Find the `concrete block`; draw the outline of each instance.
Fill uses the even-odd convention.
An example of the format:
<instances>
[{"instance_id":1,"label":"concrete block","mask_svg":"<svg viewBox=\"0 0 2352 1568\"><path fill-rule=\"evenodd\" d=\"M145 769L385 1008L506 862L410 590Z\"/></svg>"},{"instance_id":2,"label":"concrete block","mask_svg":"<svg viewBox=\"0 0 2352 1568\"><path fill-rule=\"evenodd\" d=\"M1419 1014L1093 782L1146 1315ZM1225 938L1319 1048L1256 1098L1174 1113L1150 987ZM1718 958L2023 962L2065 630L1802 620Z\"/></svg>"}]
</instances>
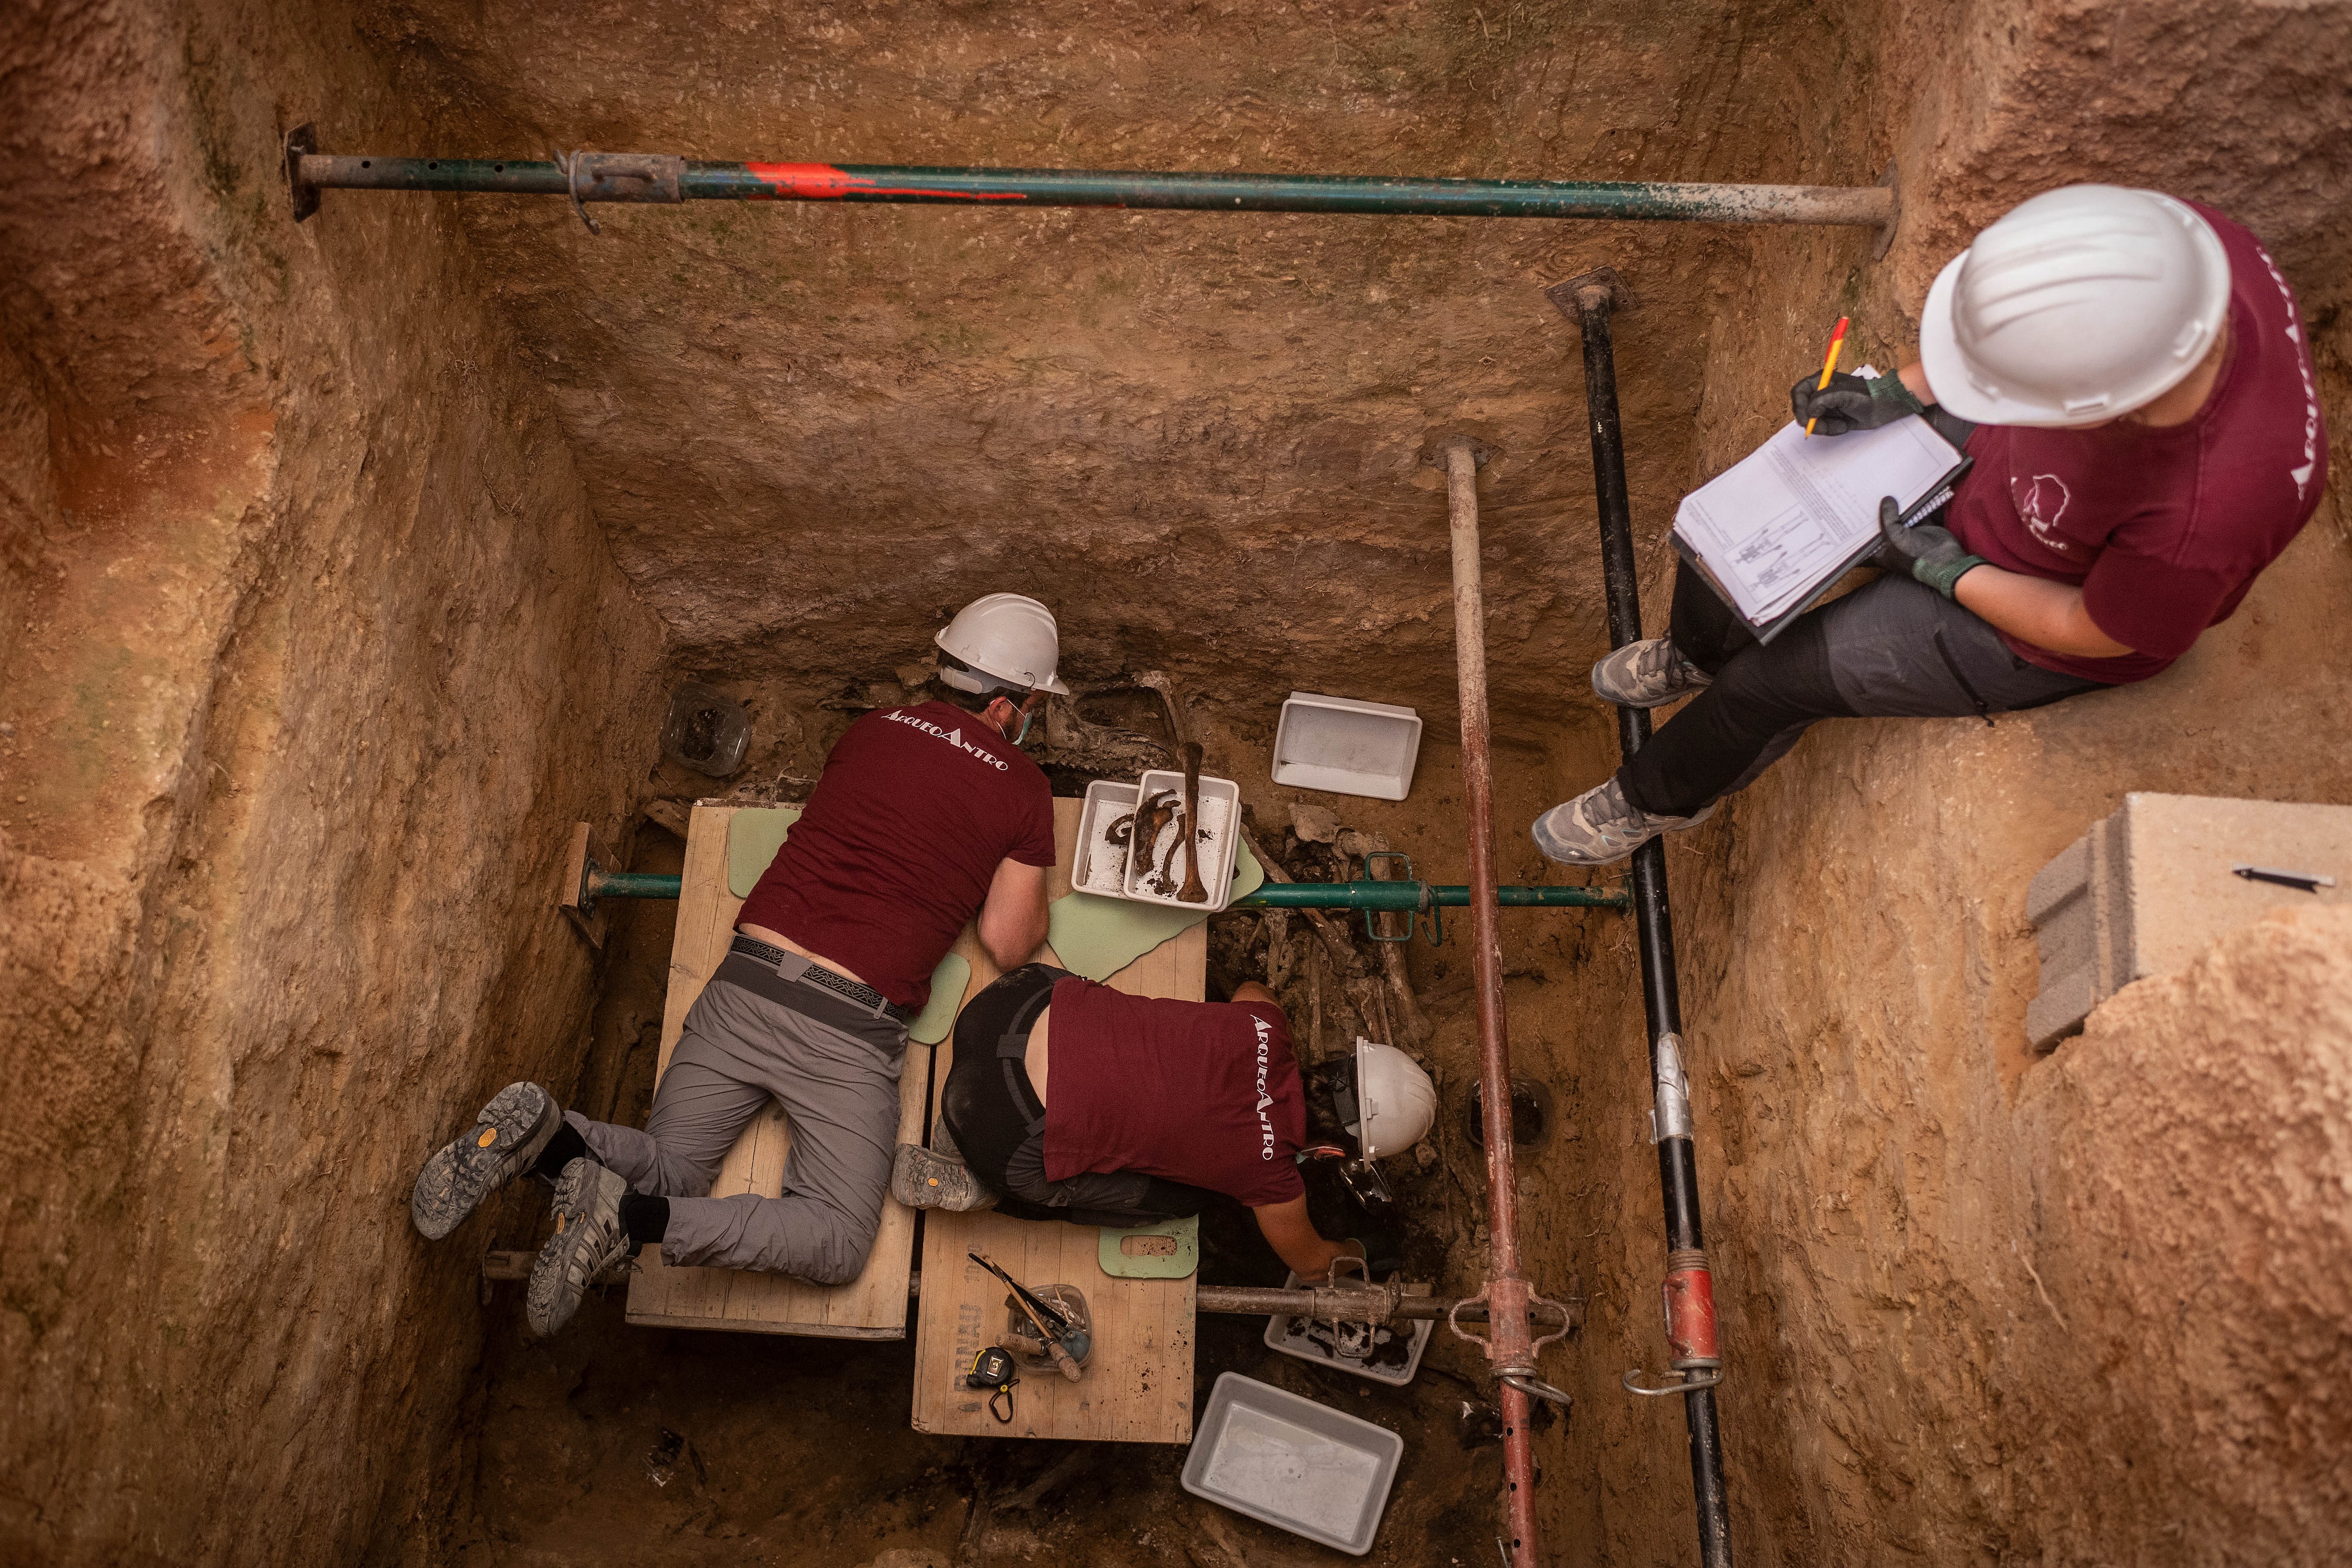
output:
<instances>
[{"instance_id":1,"label":"concrete block","mask_svg":"<svg viewBox=\"0 0 2352 1568\"><path fill-rule=\"evenodd\" d=\"M2035 875L2025 900L2028 921L2036 929L2042 969L2039 993L2028 1007L2027 1028L2034 1048L2047 1050L2075 1032L2098 1003L2136 980L2179 970L2222 937L2274 909L2337 902L2352 896L2352 807L2135 793ZM2240 878L2232 868L2248 865L2333 877L2337 884L2314 892Z\"/></svg>"}]
</instances>

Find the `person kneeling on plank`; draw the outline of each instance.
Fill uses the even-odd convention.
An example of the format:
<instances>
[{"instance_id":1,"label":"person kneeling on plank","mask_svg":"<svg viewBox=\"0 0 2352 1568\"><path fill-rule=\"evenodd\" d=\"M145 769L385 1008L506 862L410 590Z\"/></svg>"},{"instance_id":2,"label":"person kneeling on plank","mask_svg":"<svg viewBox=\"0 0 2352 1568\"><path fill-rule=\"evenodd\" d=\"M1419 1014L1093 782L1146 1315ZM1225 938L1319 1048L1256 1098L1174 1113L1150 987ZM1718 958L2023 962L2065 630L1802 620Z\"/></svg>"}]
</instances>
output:
<instances>
[{"instance_id":1,"label":"person kneeling on plank","mask_svg":"<svg viewBox=\"0 0 2352 1568\"><path fill-rule=\"evenodd\" d=\"M1247 982L1226 1005L1133 996L1039 963L1009 973L972 998L959 1019L934 1149L899 1145L891 1194L911 1206L961 1211L992 1206L1013 1217L1126 1228L1197 1214L1213 1194L1250 1206L1269 1246L1303 1279L1327 1276L1336 1257L1362 1257L1360 1245L1323 1238L1308 1218L1304 1181L1296 1161L1307 1133L1307 1101L1283 1011L1266 987Z\"/></svg>"},{"instance_id":2,"label":"person kneeling on plank","mask_svg":"<svg viewBox=\"0 0 2352 1568\"><path fill-rule=\"evenodd\" d=\"M1646 710L1696 695L1609 780L1537 819L1530 836L1549 858L1584 867L1618 862L1660 834L1695 826L1788 751L1816 720L1853 716L1985 717L2150 679L2234 612L2252 582L2314 514L2326 479L2326 446L2309 344L2291 289L2254 236L2217 211L2149 191L2082 184L2032 197L1985 229L1937 278L1922 313L1920 360L1888 376L1805 378L1791 390L1793 416L1830 438L1920 414L1976 460L1947 507L1906 529L1882 505L1881 578L1803 616L1769 645L1759 645L1687 563L1677 572L1668 636L1626 645L1592 667L1591 688L1604 701Z\"/></svg>"},{"instance_id":3,"label":"person kneeling on plank","mask_svg":"<svg viewBox=\"0 0 2352 1568\"><path fill-rule=\"evenodd\" d=\"M1043 694L1067 691L1056 677L1057 626L1043 604L1000 593L971 604L940 635L941 699L867 712L835 744L804 811L740 910L731 948L687 1016L642 1131L563 1112L540 1084L515 1083L492 1099L469 1129L428 1160L412 1192L413 1223L429 1239L446 1236L500 1184L528 1172L553 1182L555 1232L539 1254L525 1304L533 1331L550 1335L571 1319L589 1285L653 1241L667 1265L774 1271L832 1286L857 1278L880 1225L900 1106L899 1076L908 1025L926 1004L932 973L969 921L996 963L1017 965L1037 950L1046 933L1045 876L1056 858L1050 784L1019 746ZM726 1154L772 1098L785 1109L791 1138L779 1196L707 1196Z\"/></svg>"}]
</instances>

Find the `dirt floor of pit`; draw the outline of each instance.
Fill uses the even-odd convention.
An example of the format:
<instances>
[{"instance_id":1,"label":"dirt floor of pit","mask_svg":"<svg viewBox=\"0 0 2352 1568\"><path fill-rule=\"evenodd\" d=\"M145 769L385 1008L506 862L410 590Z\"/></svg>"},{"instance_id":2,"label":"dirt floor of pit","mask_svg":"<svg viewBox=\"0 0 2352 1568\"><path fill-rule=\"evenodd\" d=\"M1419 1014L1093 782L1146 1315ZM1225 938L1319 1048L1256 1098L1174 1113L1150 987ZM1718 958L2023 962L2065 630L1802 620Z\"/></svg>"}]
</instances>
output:
<instances>
[{"instance_id":1,"label":"dirt floor of pit","mask_svg":"<svg viewBox=\"0 0 2352 1568\"><path fill-rule=\"evenodd\" d=\"M1137 1565L1326 1563L1328 1552L1189 1496L1179 1485L1184 1447L935 1438L910 1429L912 1342L875 1343L629 1328L620 1290L591 1300L572 1330L552 1342L534 1342L521 1324L520 1285L498 1284L488 1310L488 1342L467 1427L475 1433L470 1505L462 1508L455 1560L518 1567L614 1557L643 1563L921 1564L1047 1560ZM1370 1562L1421 1564L1491 1562L1501 1455L1476 1352L1434 1335L1414 1384L1396 1390L1279 1355L1263 1344L1263 1319L1203 1315L1198 1322L1195 1414L1220 1373L1234 1370L1373 1420L1405 1436L1408 1453ZM1483 1194L1465 1127L1474 1068L1464 929L1441 948L1414 947L1414 987L1433 1025L1426 1053L1444 1104L1429 1160L1390 1162L1402 1221L1393 1237L1411 1277L1471 1291L1483 1267ZM573 1102L597 1117L640 1122L653 1092L675 906L650 902L625 907L612 930L601 995ZM1397 804L1307 797L1411 853L1423 875L1452 879L1460 788L1451 748L1429 743L1412 800ZM814 770L851 713L843 709L794 710L748 687L759 736L738 783L760 795ZM1202 1280L1212 1283L1279 1285L1283 1268L1238 1208L1204 1215ZM1603 914L1520 917L1510 987L1520 993L1595 956L1573 938ZM1263 784L1266 734L1221 719L1204 698L1212 757L1228 756L1262 820L1285 822L1291 794ZM1235 912L1212 923L1211 996L1265 973L1266 945L1249 943L1259 917ZM533 1183L511 1190L466 1247L527 1247L541 1238L545 1199ZM1530 1179L1559 1191L1576 1152L1574 1130L1556 1121L1524 1162ZM1548 758L1510 757L1504 810L1532 811L1550 788ZM650 826L638 835L635 869L677 870L683 847ZM1276 827L1266 835L1302 876L1315 876L1329 851ZM1150 725L1152 700L1110 698L1080 705L1096 721ZM1363 1228L1334 1184L1312 1194L1320 1224ZM1537 1450L1565 1487L1579 1468L1557 1459L1567 1428L1545 1420ZM1545 1029L1522 1030L1520 1062L1539 1076L1555 1069ZM1334 984L1322 1049L1336 1050L1354 1027ZM1568 1288L1548 1237L1529 1237L1548 1285ZM691 797L694 777L666 765L654 787ZM1047 752L1061 794L1084 784ZM1303 978L1292 976L1285 998L1303 1021Z\"/></svg>"}]
</instances>

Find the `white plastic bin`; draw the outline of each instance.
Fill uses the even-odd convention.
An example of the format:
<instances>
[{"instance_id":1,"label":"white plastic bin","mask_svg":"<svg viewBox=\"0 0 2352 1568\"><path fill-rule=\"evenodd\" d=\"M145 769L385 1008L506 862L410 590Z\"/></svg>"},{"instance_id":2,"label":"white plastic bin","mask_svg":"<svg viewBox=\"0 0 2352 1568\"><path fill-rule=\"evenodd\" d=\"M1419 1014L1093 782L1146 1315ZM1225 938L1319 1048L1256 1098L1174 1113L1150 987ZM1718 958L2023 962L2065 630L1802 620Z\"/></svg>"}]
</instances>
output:
<instances>
[{"instance_id":1,"label":"white plastic bin","mask_svg":"<svg viewBox=\"0 0 2352 1568\"><path fill-rule=\"evenodd\" d=\"M1283 704L1276 735L1272 777L1276 784L1388 800L1403 800L1409 793L1417 762L1423 721L1410 707L1294 691Z\"/></svg>"},{"instance_id":2,"label":"white plastic bin","mask_svg":"<svg viewBox=\"0 0 2352 1568\"><path fill-rule=\"evenodd\" d=\"M1199 779L1199 801L1207 838L1195 838L1201 859L1201 876L1209 897L1205 903L1185 904L1175 897L1174 886L1181 886L1184 855L1180 848L1169 861L1171 889L1160 892L1146 880L1158 870L1147 862L1153 847L1143 841L1148 835L1133 835L1122 896L1132 900L1215 913L1224 909L1231 897L1239 838L1241 798L1236 782L1203 775ZM1153 770L1142 773L1137 800L1149 800L1165 792L1182 793L1185 779L1180 771ZM1216 821L1212 803L1223 803L1223 821Z\"/></svg>"},{"instance_id":3,"label":"white plastic bin","mask_svg":"<svg viewBox=\"0 0 2352 1568\"><path fill-rule=\"evenodd\" d=\"M1247 1516L1351 1554L1363 1555L1373 1543L1402 1458L1404 1440L1384 1427L1233 1372L1218 1376L1180 1479L1185 1490Z\"/></svg>"},{"instance_id":4,"label":"white plastic bin","mask_svg":"<svg viewBox=\"0 0 2352 1568\"><path fill-rule=\"evenodd\" d=\"M1108 897L1124 897L1127 854L1126 847L1105 844L1102 832L1117 818L1134 810L1139 793L1136 785L1097 780L1087 784L1076 835L1072 872L1072 889Z\"/></svg>"}]
</instances>

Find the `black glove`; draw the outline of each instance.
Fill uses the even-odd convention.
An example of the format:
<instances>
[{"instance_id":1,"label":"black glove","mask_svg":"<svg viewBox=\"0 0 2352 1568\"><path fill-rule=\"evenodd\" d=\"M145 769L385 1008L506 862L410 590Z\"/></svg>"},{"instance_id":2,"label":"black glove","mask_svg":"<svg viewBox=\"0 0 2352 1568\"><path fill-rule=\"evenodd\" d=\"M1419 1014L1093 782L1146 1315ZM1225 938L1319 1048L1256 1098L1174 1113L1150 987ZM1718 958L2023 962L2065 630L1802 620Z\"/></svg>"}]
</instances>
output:
<instances>
[{"instance_id":1,"label":"black glove","mask_svg":"<svg viewBox=\"0 0 2352 1568\"><path fill-rule=\"evenodd\" d=\"M1817 391L1818 374L1801 379L1791 387L1791 405L1794 419L1801 425L1817 419L1816 434L1839 436L1859 428L1877 428L1906 416L1922 413L1925 408L1895 374L1869 378L1841 373L1832 375L1828 386Z\"/></svg>"},{"instance_id":2,"label":"black glove","mask_svg":"<svg viewBox=\"0 0 2352 1568\"><path fill-rule=\"evenodd\" d=\"M1934 589L1948 599L1954 598L1957 581L1974 567L1990 563L1983 558L1968 552L1948 529L1931 524L1901 525L1901 508L1893 497L1885 497L1880 503L1880 528L1883 542L1870 563L1887 571L1904 573Z\"/></svg>"}]
</instances>

